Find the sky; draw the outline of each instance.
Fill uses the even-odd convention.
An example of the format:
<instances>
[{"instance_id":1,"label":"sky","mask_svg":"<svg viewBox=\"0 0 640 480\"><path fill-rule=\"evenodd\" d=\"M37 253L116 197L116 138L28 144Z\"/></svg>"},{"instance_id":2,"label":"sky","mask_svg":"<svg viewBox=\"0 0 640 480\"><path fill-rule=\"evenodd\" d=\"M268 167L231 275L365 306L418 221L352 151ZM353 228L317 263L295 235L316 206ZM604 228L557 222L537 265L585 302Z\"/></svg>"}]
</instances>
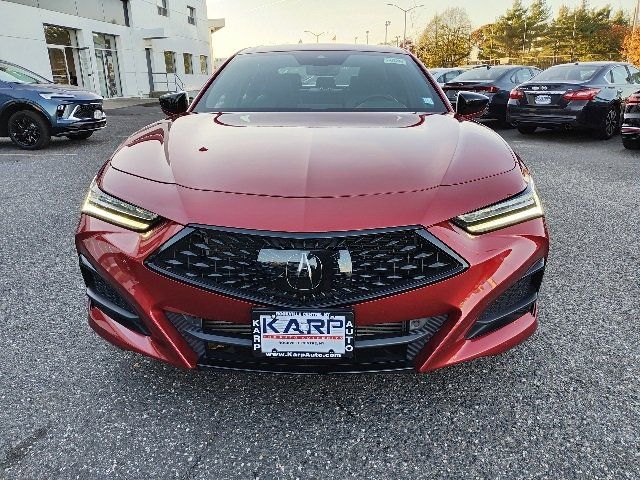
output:
<instances>
[{"instance_id":1,"label":"sky","mask_svg":"<svg viewBox=\"0 0 640 480\"><path fill-rule=\"evenodd\" d=\"M422 4L426 5L408 14L407 27L409 38L421 31L431 17L449 7L462 7L466 9L475 27L491 22L512 4L512 0L316 0L207 0L208 18L225 18L226 26L213 35L214 57L225 58L243 48L251 46L287 43L298 43L301 39L306 43L316 42L316 38L304 30L325 34L320 37L320 41L331 42L335 35L338 43L354 43L356 35L359 43L366 43L366 31L369 30L369 43L375 44L385 42L385 21L391 21L388 31L389 41L395 40L396 35L403 36L404 15L399 9L386 5L393 2L404 8ZM590 0L590 6L595 7L610 4L614 9L621 8L631 12L637 0ZM561 5L573 6L579 4L581 0L546 0L554 14ZM526 6L532 0L524 0Z\"/></svg>"}]
</instances>

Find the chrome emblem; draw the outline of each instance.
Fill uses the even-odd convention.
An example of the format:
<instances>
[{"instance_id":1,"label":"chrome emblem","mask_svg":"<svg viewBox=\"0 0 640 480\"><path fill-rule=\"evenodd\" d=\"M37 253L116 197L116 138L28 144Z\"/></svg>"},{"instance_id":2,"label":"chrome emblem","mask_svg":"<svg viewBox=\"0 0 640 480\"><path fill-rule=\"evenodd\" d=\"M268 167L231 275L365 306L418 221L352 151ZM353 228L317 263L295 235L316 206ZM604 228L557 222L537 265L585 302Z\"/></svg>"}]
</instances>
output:
<instances>
[{"instance_id":1,"label":"chrome emblem","mask_svg":"<svg viewBox=\"0 0 640 480\"><path fill-rule=\"evenodd\" d=\"M323 275L321 259L316 255L310 252L298 252L292 255L287 263L285 274L288 285L293 289L300 291L309 291L317 288L321 284Z\"/></svg>"}]
</instances>

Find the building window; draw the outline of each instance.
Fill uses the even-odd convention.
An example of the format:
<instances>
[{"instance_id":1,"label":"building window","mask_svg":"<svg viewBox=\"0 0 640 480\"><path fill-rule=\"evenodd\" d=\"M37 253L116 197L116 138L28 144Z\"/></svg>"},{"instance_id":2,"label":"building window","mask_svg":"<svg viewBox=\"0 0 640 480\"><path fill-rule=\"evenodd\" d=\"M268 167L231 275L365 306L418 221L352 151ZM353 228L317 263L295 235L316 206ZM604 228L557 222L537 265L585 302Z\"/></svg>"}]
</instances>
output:
<instances>
[{"instance_id":1,"label":"building window","mask_svg":"<svg viewBox=\"0 0 640 480\"><path fill-rule=\"evenodd\" d=\"M159 15L167 17L168 15L168 11L167 0L157 0L157 7L158 13Z\"/></svg>"},{"instance_id":2,"label":"building window","mask_svg":"<svg viewBox=\"0 0 640 480\"><path fill-rule=\"evenodd\" d=\"M176 72L175 63L176 63L175 58L175 52L169 51L165 51L164 53L166 72L169 73L174 73Z\"/></svg>"},{"instance_id":3,"label":"building window","mask_svg":"<svg viewBox=\"0 0 640 480\"><path fill-rule=\"evenodd\" d=\"M189 53L183 53L184 67L185 74L192 74L193 72L192 55Z\"/></svg>"},{"instance_id":4,"label":"building window","mask_svg":"<svg viewBox=\"0 0 640 480\"><path fill-rule=\"evenodd\" d=\"M196 23L196 9L194 8L195 7L187 6L188 12L188 23L192 25L195 25Z\"/></svg>"},{"instance_id":5,"label":"building window","mask_svg":"<svg viewBox=\"0 0 640 480\"><path fill-rule=\"evenodd\" d=\"M208 57L205 55L200 55L200 66L201 74L205 74L206 76L209 72L208 65Z\"/></svg>"}]
</instances>

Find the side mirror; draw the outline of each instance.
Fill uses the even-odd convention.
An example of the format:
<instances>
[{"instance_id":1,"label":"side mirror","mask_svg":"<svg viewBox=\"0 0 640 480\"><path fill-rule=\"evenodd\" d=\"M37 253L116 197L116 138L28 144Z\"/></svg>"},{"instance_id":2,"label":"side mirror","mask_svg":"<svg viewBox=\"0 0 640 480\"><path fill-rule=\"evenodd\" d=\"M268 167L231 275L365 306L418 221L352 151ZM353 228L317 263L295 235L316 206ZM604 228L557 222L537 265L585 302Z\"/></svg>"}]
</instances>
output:
<instances>
[{"instance_id":1,"label":"side mirror","mask_svg":"<svg viewBox=\"0 0 640 480\"><path fill-rule=\"evenodd\" d=\"M465 91L458 92L458 95L456 105L456 113L461 116L473 118L482 115L489 105L490 99L486 96L478 93Z\"/></svg>"},{"instance_id":2,"label":"side mirror","mask_svg":"<svg viewBox=\"0 0 640 480\"><path fill-rule=\"evenodd\" d=\"M189 104L189 100L187 92L179 92L175 93L168 93L159 97L160 106L163 112L167 115L173 117L183 114L187 111Z\"/></svg>"}]
</instances>

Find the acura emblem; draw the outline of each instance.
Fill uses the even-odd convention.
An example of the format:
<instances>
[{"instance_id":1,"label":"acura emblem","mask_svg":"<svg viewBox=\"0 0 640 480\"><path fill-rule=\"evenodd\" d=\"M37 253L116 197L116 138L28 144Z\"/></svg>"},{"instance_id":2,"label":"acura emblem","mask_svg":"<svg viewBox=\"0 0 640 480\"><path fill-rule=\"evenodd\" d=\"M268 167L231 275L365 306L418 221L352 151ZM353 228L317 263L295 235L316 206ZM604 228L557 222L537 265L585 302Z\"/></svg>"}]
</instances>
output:
<instances>
[{"instance_id":1,"label":"acura emblem","mask_svg":"<svg viewBox=\"0 0 640 480\"><path fill-rule=\"evenodd\" d=\"M316 255L310 252L301 251L292 255L287 263L285 275L288 285L293 289L300 291L308 291L316 289L320 285L323 276L321 259Z\"/></svg>"}]
</instances>

